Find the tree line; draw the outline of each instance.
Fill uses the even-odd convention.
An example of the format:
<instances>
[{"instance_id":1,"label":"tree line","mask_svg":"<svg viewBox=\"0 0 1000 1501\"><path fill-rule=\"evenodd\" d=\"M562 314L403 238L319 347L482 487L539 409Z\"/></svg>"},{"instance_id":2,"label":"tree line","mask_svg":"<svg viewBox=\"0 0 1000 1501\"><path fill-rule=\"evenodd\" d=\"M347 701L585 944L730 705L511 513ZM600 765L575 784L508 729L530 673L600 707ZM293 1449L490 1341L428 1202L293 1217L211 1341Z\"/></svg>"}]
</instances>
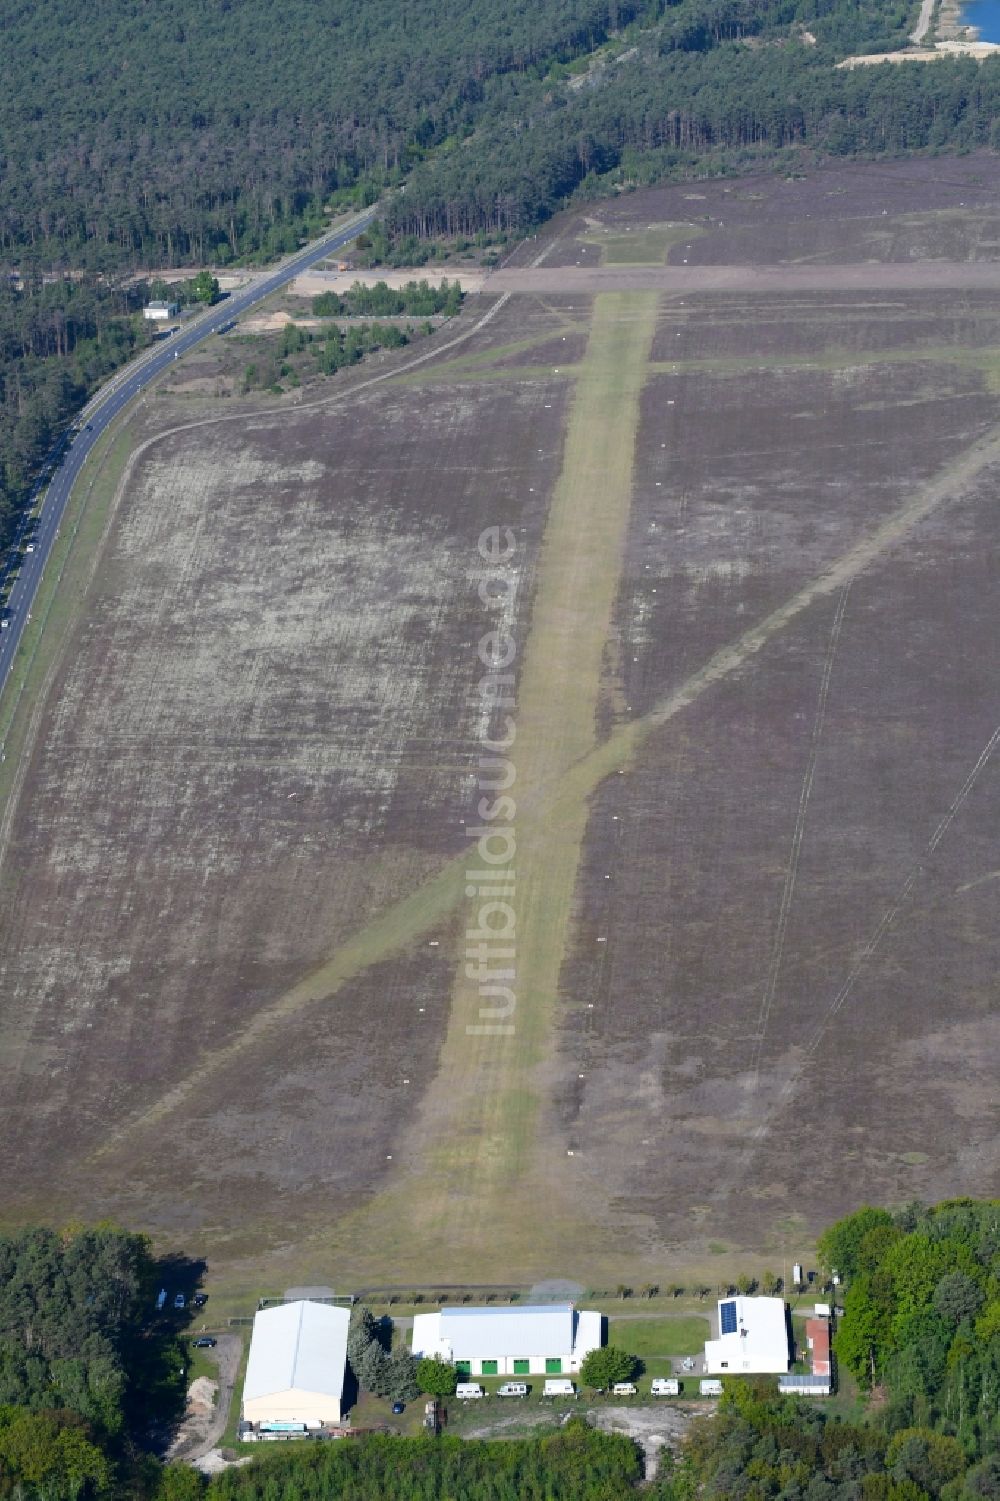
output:
<instances>
[{"instance_id":1,"label":"tree line","mask_svg":"<svg viewBox=\"0 0 1000 1501\"><path fill-rule=\"evenodd\" d=\"M165 1266L153 1256L146 1238L108 1225L60 1232L40 1227L0 1236L0 1496L23 1501L113 1501L120 1496L139 1501L179 1501L193 1490L187 1472L177 1478L150 1451L183 1413L185 1352L174 1315L156 1311L157 1290L164 1275L196 1279L200 1267L178 1259Z\"/></svg>"},{"instance_id":2,"label":"tree line","mask_svg":"<svg viewBox=\"0 0 1000 1501\"><path fill-rule=\"evenodd\" d=\"M288 0L278 10L266 0L176 0L169 6L137 7L114 0L94 0L83 17L74 0L34 8L3 0L0 19L5 37L5 85L0 102L0 255L33 260L61 257L102 270L140 256L149 264L231 259L250 252L274 253L319 222L331 195L348 195L398 179L428 150L471 129L494 99L503 99L505 81L588 51L652 6L640 0L500 0L488 6L460 6L446 0L388 0L376 6L341 0Z\"/></svg>"},{"instance_id":3,"label":"tree line","mask_svg":"<svg viewBox=\"0 0 1000 1501\"><path fill-rule=\"evenodd\" d=\"M0 260L19 266L72 266L97 272L274 257L323 227L329 209L374 200L385 188L406 183L389 216L394 233L502 233L534 224L578 186L622 166L622 152L671 153L649 163L657 172L690 165L689 156L805 143L837 152L918 149L988 136L996 66L946 61L929 68L838 71L832 65L847 52L901 44L916 10L914 0L864 7L851 0L499 0L489 6L458 6L446 0L392 0L377 7L340 0L290 0L277 11L264 0L176 1L138 14L114 0L95 0L82 26L72 0L31 8L0 0L7 68L0 106ZM803 45L801 28L808 27L817 45Z\"/></svg>"},{"instance_id":4,"label":"tree line","mask_svg":"<svg viewBox=\"0 0 1000 1501\"><path fill-rule=\"evenodd\" d=\"M661 180L735 171L780 162L789 167L803 152L841 158L1000 147L1000 59L948 59L926 66L891 66L838 70L826 50L789 43L757 51L735 41L706 50L640 51L615 77L569 99L556 93L525 104L524 112L496 120L493 128L414 167L404 194L389 203L386 219L391 235L472 235L482 231L516 233L538 223L575 196L586 199Z\"/></svg>"},{"instance_id":5,"label":"tree line","mask_svg":"<svg viewBox=\"0 0 1000 1501\"><path fill-rule=\"evenodd\" d=\"M864 1389L881 1388L889 1394L891 1422L903 1425L918 1423L953 1435L966 1455L1000 1450L1000 1203L956 1200L928 1210L917 1207L895 1215L871 1207L830 1228L820 1241L820 1254L846 1278L845 1317L833 1343L838 1360Z\"/></svg>"},{"instance_id":6,"label":"tree line","mask_svg":"<svg viewBox=\"0 0 1000 1501\"><path fill-rule=\"evenodd\" d=\"M356 1501L507 1501L634 1501L641 1470L639 1451L633 1441L622 1435L600 1433L576 1419L558 1432L521 1440L463 1440L449 1436L403 1439L374 1435L349 1443L318 1444L292 1452L291 1446L212 1480L207 1491L214 1501L332 1501L339 1497Z\"/></svg>"},{"instance_id":7,"label":"tree line","mask_svg":"<svg viewBox=\"0 0 1000 1501\"><path fill-rule=\"evenodd\" d=\"M438 287L423 280L409 282L397 289L391 289L384 280L368 287L358 282L345 292L325 291L313 297L311 307L314 316L353 316L380 317L405 315L428 317L437 315L454 316L461 308L463 295L459 282L442 281Z\"/></svg>"},{"instance_id":8,"label":"tree line","mask_svg":"<svg viewBox=\"0 0 1000 1501\"><path fill-rule=\"evenodd\" d=\"M849 1421L792 1397L780 1397L761 1379L731 1383L710 1420L694 1425L677 1458L669 1457L654 1492L658 1501L980 1501L998 1495L1000 1463L994 1453L969 1462L958 1439L921 1424L893 1429L883 1423Z\"/></svg>"},{"instance_id":9,"label":"tree line","mask_svg":"<svg viewBox=\"0 0 1000 1501\"><path fill-rule=\"evenodd\" d=\"M183 0L153 8L96 0L83 19L74 0L33 7L0 0L6 83L0 97L0 357L0 547L26 505L51 440L100 379L130 355L139 335L124 313L137 299L126 288L135 271L273 259L326 227L330 213L394 190L367 253L386 263L427 261L435 236L504 243L570 201L675 176L739 169L803 151L849 156L1000 145L1000 61L943 60L930 67L836 70L845 52L899 45L913 21L917 0L889 0L876 7L845 0L501 0L487 6L459 6L448 0L394 0L375 6L348 0L290 0L277 11L267 0Z\"/></svg>"},{"instance_id":10,"label":"tree line","mask_svg":"<svg viewBox=\"0 0 1000 1501\"><path fill-rule=\"evenodd\" d=\"M241 391L265 390L277 394L299 387L304 379L314 375L331 376L358 363L368 355L384 350L392 351L405 347L415 334L430 332L433 326L428 323L403 329L394 324L362 322L343 329L335 325L315 332L290 321L286 324L276 340L269 337L239 336L239 343L248 345L255 353L244 368Z\"/></svg>"},{"instance_id":11,"label":"tree line","mask_svg":"<svg viewBox=\"0 0 1000 1501\"><path fill-rule=\"evenodd\" d=\"M21 285L8 278L0 281L0 561L4 554L48 456L60 439L69 420L98 385L133 353L142 337L128 314L142 304L139 289L117 289L80 277L43 278L36 272Z\"/></svg>"}]
</instances>

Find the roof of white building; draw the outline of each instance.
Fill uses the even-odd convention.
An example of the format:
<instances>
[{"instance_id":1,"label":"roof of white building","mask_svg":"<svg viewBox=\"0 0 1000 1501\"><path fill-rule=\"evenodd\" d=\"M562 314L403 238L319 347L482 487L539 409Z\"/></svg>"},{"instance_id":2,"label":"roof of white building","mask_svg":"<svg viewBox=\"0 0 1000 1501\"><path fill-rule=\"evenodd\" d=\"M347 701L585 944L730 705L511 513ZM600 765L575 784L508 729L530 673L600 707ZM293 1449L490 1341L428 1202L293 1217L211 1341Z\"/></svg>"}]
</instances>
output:
<instances>
[{"instance_id":1,"label":"roof of white building","mask_svg":"<svg viewBox=\"0 0 1000 1501\"><path fill-rule=\"evenodd\" d=\"M574 1344L575 1312L572 1304L528 1306L518 1308L447 1308L440 1312L439 1339L450 1346L452 1360L501 1358L510 1356L541 1357L571 1356Z\"/></svg>"},{"instance_id":2,"label":"roof of white building","mask_svg":"<svg viewBox=\"0 0 1000 1501\"><path fill-rule=\"evenodd\" d=\"M342 1394L347 1354L347 1339L350 1315L347 1309L306 1301L298 1301L260 1311L255 1317L244 1387L244 1401L249 1401L294 1389L331 1396L339 1402Z\"/></svg>"},{"instance_id":3,"label":"roof of white building","mask_svg":"<svg viewBox=\"0 0 1000 1501\"><path fill-rule=\"evenodd\" d=\"M717 1339L707 1342L705 1349L706 1360L712 1369L723 1360L734 1362L732 1369L787 1370L789 1359L789 1339L784 1299L771 1297L731 1297L719 1301L718 1307L720 1334Z\"/></svg>"},{"instance_id":4,"label":"roof of white building","mask_svg":"<svg viewBox=\"0 0 1000 1501\"><path fill-rule=\"evenodd\" d=\"M574 1349L574 1357L582 1360L590 1351L601 1347L603 1342L603 1317L599 1311L587 1310L578 1310Z\"/></svg>"},{"instance_id":5,"label":"roof of white building","mask_svg":"<svg viewBox=\"0 0 1000 1501\"><path fill-rule=\"evenodd\" d=\"M778 1391L802 1394L829 1394L832 1384L830 1375L802 1374L791 1373L778 1376Z\"/></svg>"}]
</instances>

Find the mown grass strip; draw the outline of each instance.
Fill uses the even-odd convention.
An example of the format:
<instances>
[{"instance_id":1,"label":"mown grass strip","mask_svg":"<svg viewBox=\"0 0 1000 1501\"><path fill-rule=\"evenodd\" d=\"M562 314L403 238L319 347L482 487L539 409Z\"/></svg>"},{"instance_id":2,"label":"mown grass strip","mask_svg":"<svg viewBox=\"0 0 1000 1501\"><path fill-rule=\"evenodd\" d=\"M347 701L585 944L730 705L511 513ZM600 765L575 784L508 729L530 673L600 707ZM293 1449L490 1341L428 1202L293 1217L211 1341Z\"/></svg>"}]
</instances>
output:
<instances>
[{"instance_id":1,"label":"mown grass strip","mask_svg":"<svg viewBox=\"0 0 1000 1501\"><path fill-rule=\"evenodd\" d=\"M131 448L131 435L120 426L99 439L85 469L74 486L32 606L31 616L0 697L0 744L5 758L0 763L0 809L7 810L23 770L22 763L34 711L39 706L46 684L73 627L79 619L82 603L92 578L95 554L101 543L114 497ZM3 825L0 821L0 852L3 844Z\"/></svg>"},{"instance_id":2,"label":"mown grass strip","mask_svg":"<svg viewBox=\"0 0 1000 1501\"><path fill-rule=\"evenodd\" d=\"M569 768L593 748L603 657L610 630L631 501L633 465L640 401L658 312L655 293L605 294L595 300L592 332L578 376L566 434L563 464L554 492L537 567L535 592L516 709L516 797L532 809L518 833L517 956L519 1000L515 1047L501 1050L499 1079L496 1040L467 1038L465 1028L477 1015L478 990L461 980L456 995L455 1022L448 1040L454 1045L453 1078L443 1080L461 1136L477 1138L487 1159L514 1176L522 1164L533 1094L522 1094L525 1071L542 1053L557 990L587 813L585 800L558 808L551 795ZM446 1154L457 1163L468 1162L468 1143L450 1139ZM449 1072L449 1048L446 1044L443 1073Z\"/></svg>"}]
</instances>

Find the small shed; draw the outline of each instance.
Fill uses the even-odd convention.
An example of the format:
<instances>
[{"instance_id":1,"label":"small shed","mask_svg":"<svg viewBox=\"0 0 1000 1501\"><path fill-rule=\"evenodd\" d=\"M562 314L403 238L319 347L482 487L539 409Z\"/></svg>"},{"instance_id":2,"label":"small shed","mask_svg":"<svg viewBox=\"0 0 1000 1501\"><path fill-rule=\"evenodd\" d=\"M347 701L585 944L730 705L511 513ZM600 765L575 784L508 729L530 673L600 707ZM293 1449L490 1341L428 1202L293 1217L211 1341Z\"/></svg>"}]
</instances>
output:
<instances>
[{"instance_id":1,"label":"small shed","mask_svg":"<svg viewBox=\"0 0 1000 1501\"><path fill-rule=\"evenodd\" d=\"M813 1397L830 1395L832 1387L830 1375L824 1376L813 1374L798 1374L793 1373L780 1376L778 1384L779 1393Z\"/></svg>"},{"instance_id":2,"label":"small shed","mask_svg":"<svg viewBox=\"0 0 1000 1501\"><path fill-rule=\"evenodd\" d=\"M168 321L178 316L179 312L179 306L176 302L164 301L153 301L143 308L143 318L147 321L161 322Z\"/></svg>"},{"instance_id":3,"label":"small shed","mask_svg":"<svg viewBox=\"0 0 1000 1501\"><path fill-rule=\"evenodd\" d=\"M830 1323L828 1318L814 1317L806 1321L805 1330L807 1344L811 1353L811 1363L813 1374L830 1378L831 1374L831 1354Z\"/></svg>"}]
</instances>

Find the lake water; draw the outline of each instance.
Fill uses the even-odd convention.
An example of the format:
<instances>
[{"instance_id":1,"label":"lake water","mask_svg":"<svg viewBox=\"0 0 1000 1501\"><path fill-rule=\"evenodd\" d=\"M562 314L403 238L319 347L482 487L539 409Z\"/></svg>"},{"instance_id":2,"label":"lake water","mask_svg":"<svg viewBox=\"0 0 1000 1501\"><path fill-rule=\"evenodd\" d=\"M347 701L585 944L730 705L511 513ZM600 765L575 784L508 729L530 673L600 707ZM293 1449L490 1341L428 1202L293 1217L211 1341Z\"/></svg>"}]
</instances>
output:
<instances>
[{"instance_id":1,"label":"lake water","mask_svg":"<svg viewBox=\"0 0 1000 1501\"><path fill-rule=\"evenodd\" d=\"M967 0L961 10L961 24L975 26L978 30L980 41L1000 42L1000 0Z\"/></svg>"}]
</instances>

